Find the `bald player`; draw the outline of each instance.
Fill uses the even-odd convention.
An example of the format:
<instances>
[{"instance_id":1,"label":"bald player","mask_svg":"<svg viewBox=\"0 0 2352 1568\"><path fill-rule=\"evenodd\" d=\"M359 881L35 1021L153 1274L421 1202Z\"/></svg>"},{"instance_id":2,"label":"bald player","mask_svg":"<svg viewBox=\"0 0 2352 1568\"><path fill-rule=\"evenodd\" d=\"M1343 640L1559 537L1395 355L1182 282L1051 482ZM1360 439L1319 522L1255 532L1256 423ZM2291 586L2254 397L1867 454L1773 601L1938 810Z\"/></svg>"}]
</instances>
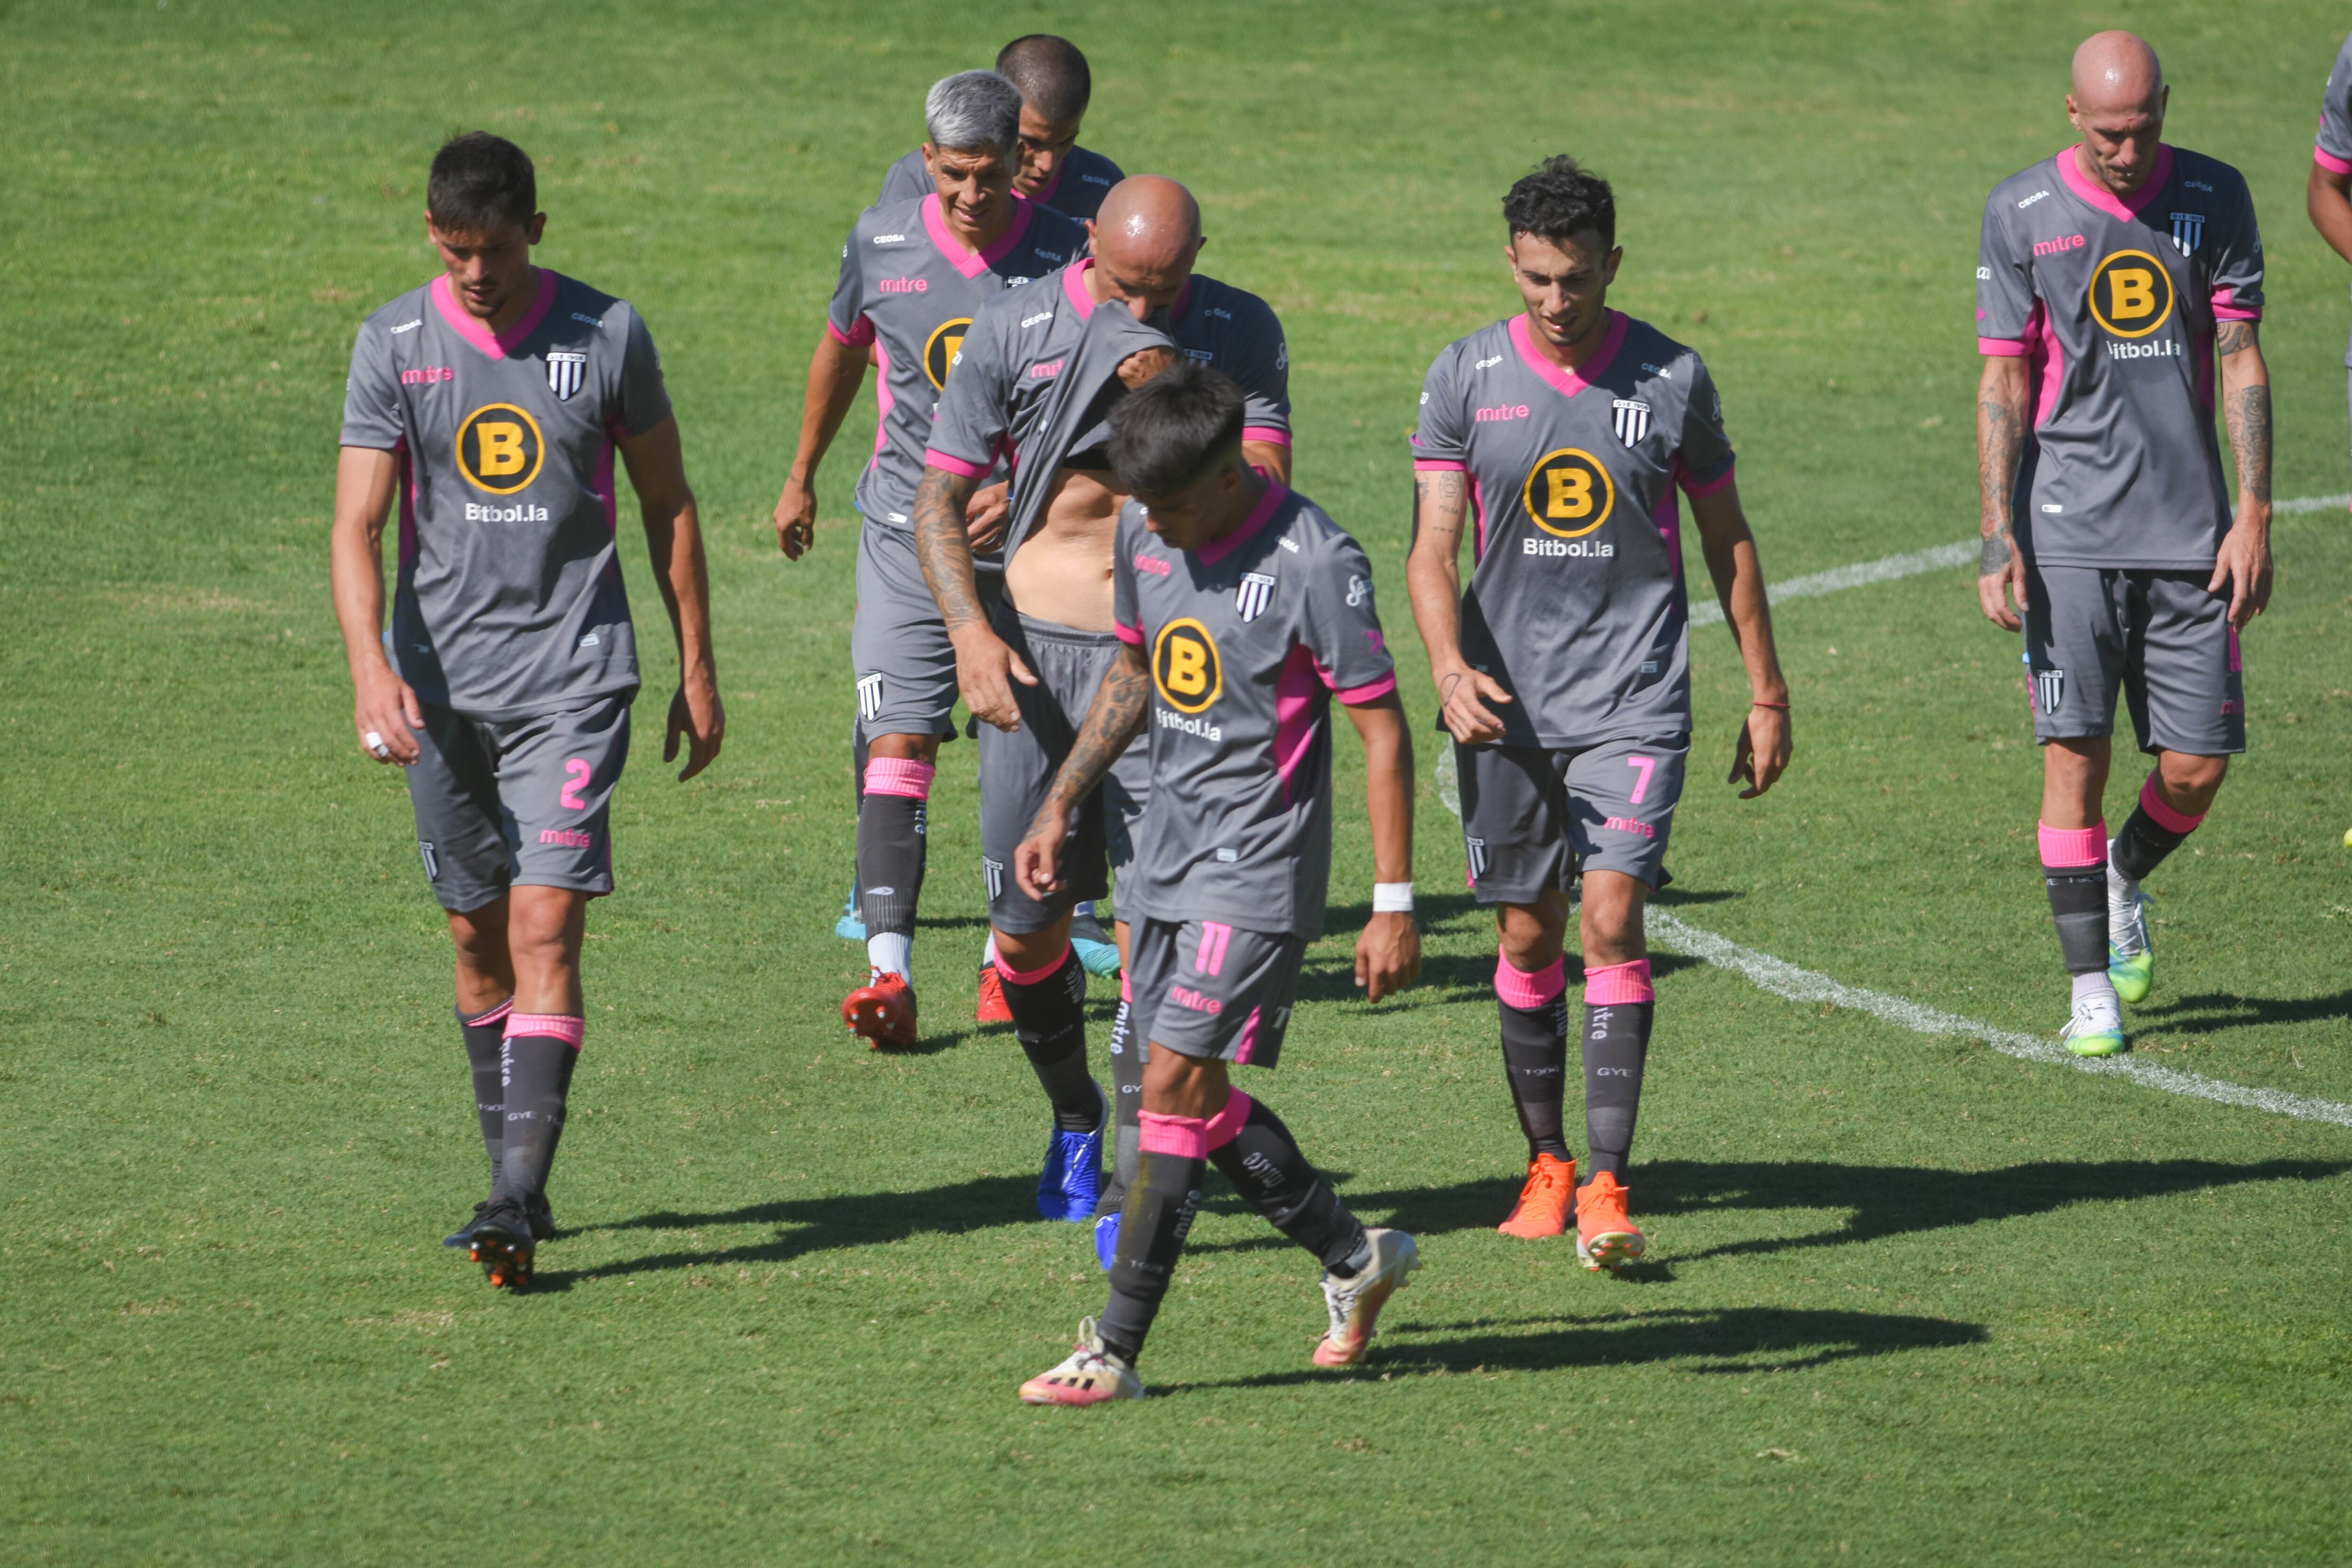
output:
<instances>
[{"instance_id":1,"label":"bald player","mask_svg":"<svg viewBox=\"0 0 2352 1568\"><path fill-rule=\"evenodd\" d=\"M2126 1048L2120 1007L2147 995L2153 969L2140 884L2201 822L2246 734L2238 632L2265 607L2271 593L2271 397L2257 331L2263 305L2263 254L2247 185L2235 168L2161 140L2168 93L2154 49L2129 32L2101 32L2077 49L2066 110L2082 141L1997 185L1984 212L1979 282L1981 610L1997 626L2023 633L2034 726L2045 763L2039 839L2045 884L2074 995L2063 1040L2077 1056L2104 1057ZM2126 823L2109 839L2104 806L2117 692L2126 699L2137 742L2156 760ZM2239 491L2233 515L2226 491L2214 421L2216 363Z\"/></svg>"},{"instance_id":2,"label":"bald player","mask_svg":"<svg viewBox=\"0 0 2352 1568\"><path fill-rule=\"evenodd\" d=\"M1141 811L1147 760L1139 745L1087 799L1065 879L1056 891L1039 899L1006 873L1013 852L1040 806L1118 648L1112 615L1112 543L1124 491L1106 455L1108 411L1125 393L1181 357L1222 371L1244 389L1243 451L1253 466L1286 483L1290 453L1286 349L1277 317L1262 300L1192 270L1204 241L1197 204L1181 184L1141 175L1121 183L1089 226L1094 254L1018 296L993 302L975 321L940 409L914 510L917 551L956 650L957 682L982 729L982 852L998 963L1017 1034L1055 1111L1038 1203L1049 1218L1098 1219L1098 1257L1108 1258L1121 1189L1100 1193L1099 1142L1105 1108L1086 1064L1083 980L1069 942L1074 903L1100 896L1133 852L1129 827ZM992 610L981 600L967 531L958 521L1000 452L1011 452L1015 474L1005 532L1003 595ZM1142 1063L1125 1035L1126 999L1111 1031L1121 1175L1132 1174Z\"/></svg>"},{"instance_id":3,"label":"bald player","mask_svg":"<svg viewBox=\"0 0 2352 1568\"><path fill-rule=\"evenodd\" d=\"M1076 144L1092 92L1090 72L1085 55L1066 38L1043 34L1020 37L1001 49L993 68L1019 88L1024 100L1020 121L1019 162L1013 188L1024 197L1050 205L1078 221L1092 220L1110 190L1124 177L1118 166L1105 156ZM922 149L919 148L893 164L885 176L877 205L927 195L930 188Z\"/></svg>"}]
</instances>

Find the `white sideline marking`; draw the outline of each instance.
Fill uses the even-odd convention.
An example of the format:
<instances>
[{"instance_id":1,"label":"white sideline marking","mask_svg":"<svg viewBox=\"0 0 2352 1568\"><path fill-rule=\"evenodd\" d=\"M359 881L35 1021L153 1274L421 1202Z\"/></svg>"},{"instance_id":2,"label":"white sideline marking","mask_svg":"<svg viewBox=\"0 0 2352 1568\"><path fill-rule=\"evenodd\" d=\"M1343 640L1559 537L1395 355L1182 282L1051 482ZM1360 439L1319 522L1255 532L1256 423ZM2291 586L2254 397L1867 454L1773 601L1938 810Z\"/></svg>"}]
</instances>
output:
<instances>
[{"instance_id":1,"label":"white sideline marking","mask_svg":"<svg viewBox=\"0 0 2352 1568\"><path fill-rule=\"evenodd\" d=\"M1845 984L1694 927L1663 910L1652 909L1646 917L1650 933L1685 953L1743 975L1763 990L1796 1002L1822 1003L1863 1012L1917 1034L1976 1039L2014 1058L2097 1074L2117 1076L2162 1091L2352 1128L2352 1105L2219 1080L2163 1067L2126 1055L2103 1058L2076 1058L2058 1044L1935 1009L1895 995Z\"/></svg>"},{"instance_id":2,"label":"white sideline marking","mask_svg":"<svg viewBox=\"0 0 2352 1568\"><path fill-rule=\"evenodd\" d=\"M2273 513L2296 513L2328 510L2343 510L2352 506L2352 493L2293 499L2273 502Z\"/></svg>"}]
</instances>

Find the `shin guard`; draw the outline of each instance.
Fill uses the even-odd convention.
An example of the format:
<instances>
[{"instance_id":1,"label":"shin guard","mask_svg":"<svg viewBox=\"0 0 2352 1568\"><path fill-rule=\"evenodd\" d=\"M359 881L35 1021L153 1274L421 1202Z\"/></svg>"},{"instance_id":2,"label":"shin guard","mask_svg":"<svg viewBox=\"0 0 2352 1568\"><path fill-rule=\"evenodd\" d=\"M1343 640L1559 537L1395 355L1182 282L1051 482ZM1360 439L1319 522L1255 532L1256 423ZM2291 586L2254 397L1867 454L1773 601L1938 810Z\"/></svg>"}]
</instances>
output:
<instances>
[{"instance_id":1,"label":"shin guard","mask_svg":"<svg viewBox=\"0 0 2352 1568\"><path fill-rule=\"evenodd\" d=\"M1623 1183L1637 1118L1654 1009L1650 962L1643 960L1588 971L1582 1053L1590 1168L1586 1181L1606 1171Z\"/></svg>"},{"instance_id":2,"label":"shin guard","mask_svg":"<svg viewBox=\"0 0 2352 1568\"><path fill-rule=\"evenodd\" d=\"M2104 822L2084 829L2057 829L2042 824L2039 829L2040 848L2049 901L2065 966L2070 973L2105 973L2107 965L2108 931L2105 831Z\"/></svg>"},{"instance_id":3,"label":"shin guard","mask_svg":"<svg viewBox=\"0 0 2352 1568\"><path fill-rule=\"evenodd\" d=\"M1090 1133L1102 1124L1106 1109L1085 1057L1087 974L1074 949L1066 946L1059 958L1033 972L1015 971L1000 957L997 967L1018 1040L1052 1106L1060 1131Z\"/></svg>"},{"instance_id":4,"label":"shin guard","mask_svg":"<svg viewBox=\"0 0 2352 1568\"><path fill-rule=\"evenodd\" d=\"M1498 955L1495 982L1507 1078L1528 1146L1530 1162L1542 1153L1565 1161L1571 1157L1564 1141L1563 1118L1567 1018L1564 957L1538 972L1520 971Z\"/></svg>"},{"instance_id":5,"label":"shin guard","mask_svg":"<svg viewBox=\"0 0 2352 1568\"><path fill-rule=\"evenodd\" d=\"M1363 1242L1364 1227L1312 1166L1278 1115L1235 1089L1218 1115L1206 1123L1205 1140L1209 1158L1251 1206L1284 1235L1317 1257L1327 1269L1345 1264Z\"/></svg>"},{"instance_id":6,"label":"shin guard","mask_svg":"<svg viewBox=\"0 0 2352 1568\"><path fill-rule=\"evenodd\" d=\"M544 1192L564 1124L570 1084L584 1035L584 1020L579 1016L515 1014L509 1016L503 1042L504 1143L502 1170L497 1195L525 1201Z\"/></svg>"},{"instance_id":7,"label":"shin guard","mask_svg":"<svg viewBox=\"0 0 2352 1568\"><path fill-rule=\"evenodd\" d=\"M868 937L902 935L911 938L927 863L927 799L937 770L933 764L883 756L866 763L857 824L856 871Z\"/></svg>"},{"instance_id":8,"label":"shin guard","mask_svg":"<svg viewBox=\"0 0 2352 1568\"><path fill-rule=\"evenodd\" d=\"M1205 1176L1206 1121L1201 1119L1161 1116L1145 1111L1141 1117L1140 1160L1122 1212L1116 1254L1110 1268L1110 1300L1097 1321L1097 1331L1107 1347L1131 1363L1139 1355L1196 1214Z\"/></svg>"},{"instance_id":9,"label":"shin guard","mask_svg":"<svg viewBox=\"0 0 2352 1568\"><path fill-rule=\"evenodd\" d=\"M2147 876L2202 823L2202 816L2189 817L2171 808L2161 797L2157 775L2152 773L2145 784L2137 806L2115 839L2111 858L2116 870L2135 883Z\"/></svg>"}]
</instances>

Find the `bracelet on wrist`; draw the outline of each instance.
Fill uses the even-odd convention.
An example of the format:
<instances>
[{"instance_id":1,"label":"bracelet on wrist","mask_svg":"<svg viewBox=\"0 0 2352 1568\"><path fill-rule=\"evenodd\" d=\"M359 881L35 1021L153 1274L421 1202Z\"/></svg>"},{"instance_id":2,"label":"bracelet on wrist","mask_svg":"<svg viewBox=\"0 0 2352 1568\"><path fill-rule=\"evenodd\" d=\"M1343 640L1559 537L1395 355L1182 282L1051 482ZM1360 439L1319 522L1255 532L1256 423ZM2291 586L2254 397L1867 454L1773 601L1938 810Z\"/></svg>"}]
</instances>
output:
<instances>
[{"instance_id":1,"label":"bracelet on wrist","mask_svg":"<svg viewBox=\"0 0 2352 1568\"><path fill-rule=\"evenodd\" d=\"M1376 882L1373 889L1372 910L1374 913L1411 913L1414 907L1414 883L1410 880L1399 882Z\"/></svg>"}]
</instances>

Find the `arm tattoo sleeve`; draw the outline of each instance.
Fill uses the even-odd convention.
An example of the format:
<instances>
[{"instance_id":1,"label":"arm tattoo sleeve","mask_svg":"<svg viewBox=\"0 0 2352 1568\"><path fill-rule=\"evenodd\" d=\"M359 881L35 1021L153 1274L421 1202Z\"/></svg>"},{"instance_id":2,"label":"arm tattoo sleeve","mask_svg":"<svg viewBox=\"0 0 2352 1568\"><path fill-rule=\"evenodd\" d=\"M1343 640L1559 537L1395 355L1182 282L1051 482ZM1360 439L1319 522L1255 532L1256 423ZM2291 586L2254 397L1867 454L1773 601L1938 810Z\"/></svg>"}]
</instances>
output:
<instances>
[{"instance_id":1,"label":"arm tattoo sleeve","mask_svg":"<svg viewBox=\"0 0 2352 1568\"><path fill-rule=\"evenodd\" d=\"M912 515L917 553L926 579L938 601L946 627L951 634L969 625L984 623L985 617L978 592L970 542L963 524L964 508L975 487L971 479L936 468L927 468L913 504Z\"/></svg>"},{"instance_id":2,"label":"arm tattoo sleeve","mask_svg":"<svg viewBox=\"0 0 2352 1568\"><path fill-rule=\"evenodd\" d=\"M2228 402L2226 419L2241 490L2245 495L2265 502L2271 499L2272 413L2269 386L2260 383L2236 390Z\"/></svg>"},{"instance_id":3,"label":"arm tattoo sleeve","mask_svg":"<svg viewBox=\"0 0 2352 1568\"><path fill-rule=\"evenodd\" d=\"M1143 728L1150 682L1141 650L1122 644L1119 656L1104 677L1068 756L1055 778L1053 794L1057 804L1072 807L1097 785Z\"/></svg>"},{"instance_id":4,"label":"arm tattoo sleeve","mask_svg":"<svg viewBox=\"0 0 2352 1568\"><path fill-rule=\"evenodd\" d=\"M1442 545L1454 546L1458 540L1465 513L1465 485L1462 472L1433 469L1414 474L1416 500L1415 517L1416 534L1424 521L1434 539Z\"/></svg>"},{"instance_id":5,"label":"arm tattoo sleeve","mask_svg":"<svg viewBox=\"0 0 2352 1568\"><path fill-rule=\"evenodd\" d=\"M1980 398L1979 419L1979 475L1984 544L1979 574L1997 573L2007 565L2012 551L2010 512L2021 448L2022 407L2001 395L1989 394Z\"/></svg>"}]
</instances>

